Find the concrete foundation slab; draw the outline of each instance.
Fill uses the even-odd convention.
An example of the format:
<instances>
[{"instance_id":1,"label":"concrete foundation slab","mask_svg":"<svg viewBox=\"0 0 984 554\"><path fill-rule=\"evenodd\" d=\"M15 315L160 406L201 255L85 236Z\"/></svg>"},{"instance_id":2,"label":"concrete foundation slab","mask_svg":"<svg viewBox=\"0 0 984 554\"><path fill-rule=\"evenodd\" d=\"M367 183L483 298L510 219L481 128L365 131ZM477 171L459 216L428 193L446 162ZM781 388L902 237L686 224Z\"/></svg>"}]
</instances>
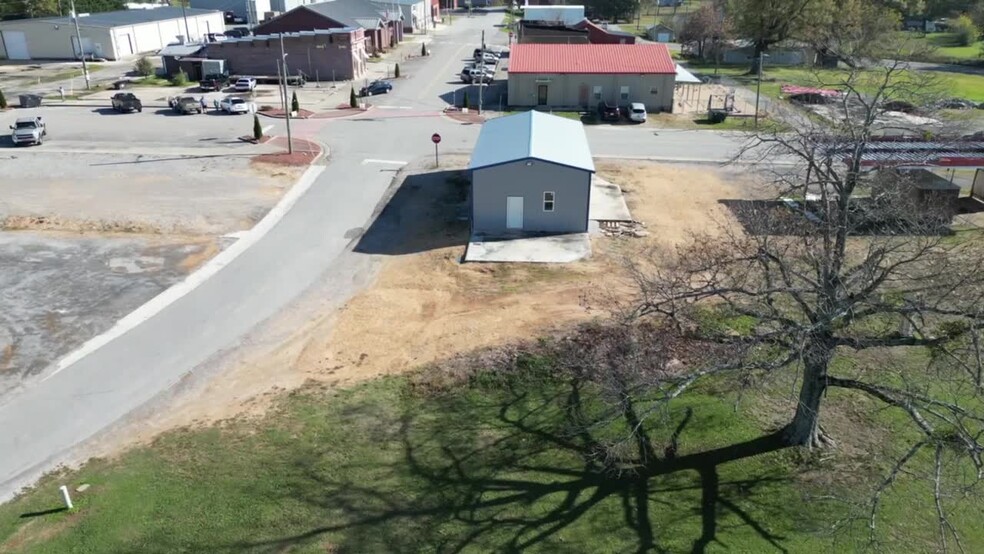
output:
<instances>
[{"instance_id":1,"label":"concrete foundation slab","mask_svg":"<svg viewBox=\"0 0 984 554\"><path fill-rule=\"evenodd\" d=\"M632 221L631 215L624 198L621 188L617 185L595 176L592 179L592 186L589 213L589 219L596 221Z\"/></svg>"},{"instance_id":2,"label":"concrete foundation slab","mask_svg":"<svg viewBox=\"0 0 984 554\"><path fill-rule=\"evenodd\" d=\"M534 236L519 236L512 238L491 238L480 236L473 236L469 242L464 258L465 262L515 262L538 263L569 263L588 257L592 251L588 233L576 233L574 234Z\"/></svg>"}]
</instances>

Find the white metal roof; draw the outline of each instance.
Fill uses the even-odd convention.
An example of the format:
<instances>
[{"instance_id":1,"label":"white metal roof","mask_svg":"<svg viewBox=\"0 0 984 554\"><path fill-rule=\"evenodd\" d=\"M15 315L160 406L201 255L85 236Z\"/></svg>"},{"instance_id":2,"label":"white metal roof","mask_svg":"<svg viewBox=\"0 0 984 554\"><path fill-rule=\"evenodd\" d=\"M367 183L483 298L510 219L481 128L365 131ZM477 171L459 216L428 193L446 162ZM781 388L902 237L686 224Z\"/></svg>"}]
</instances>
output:
<instances>
[{"instance_id":1,"label":"white metal roof","mask_svg":"<svg viewBox=\"0 0 984 554\"><path fill-rule=\"evenodd\" d=\"M477 169L531 158L594 172L595 169L583 125L577 121L532 110L521 113L489 120L483 126L473 152L469 169Z\"/></svg>"},{"instance_id":2,"label":"white metal roof","mask_svg":"<svg viewBox=\"0 0 984 554\"><path fill-rule=\"evenodd\" d=\"M153 9L133 10L124 10L86 14L79 14L78 21L80 27L86 27L109 28L178 19L216 14L222 14L218 11L202 9L173 7L167 6ZM29 22L41 22L49 24L59 24L72 25L73 19L69 16L62 17L47 17L19 20L10 20L1 23L8 24L19 24Z\"/></svg>"},{"instance_id":3,"label":"white metal roof","mask_svg":"<svg viewBox=\"0 0 984 554\"><path fill-rule=\"evenodd\" d=\"M676 72L675 83L682 84L701 83L702 81L693 74L679 64L676 64Z\"/></svg>"}]
</instances>

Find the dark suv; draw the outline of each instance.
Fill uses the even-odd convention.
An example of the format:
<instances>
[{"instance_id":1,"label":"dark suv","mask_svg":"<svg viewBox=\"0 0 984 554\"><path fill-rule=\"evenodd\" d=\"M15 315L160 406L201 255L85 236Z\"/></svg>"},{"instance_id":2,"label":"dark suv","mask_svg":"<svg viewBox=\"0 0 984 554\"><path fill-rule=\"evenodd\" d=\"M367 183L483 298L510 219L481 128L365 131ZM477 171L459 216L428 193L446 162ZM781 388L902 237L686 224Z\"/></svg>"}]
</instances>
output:
<instances>
[{"instance_id":1,"label":"dark suv","mask_svg":"<svg viewBox=\"0 0 984 554\"><path fill-rule=\"evenodd\" d=\"M598 109L599 118L603 121L616 122L620 120L620 112L618 107L611 105L606 102L599 102Z\"/></svg>"},{"instance_id":2,"label":"dark suv","mask_svg":"<svg viewBox=\"0 0 984 554\"><path fill-rule=\"evenodd\" d=\"M228 76L221 74L210 74L204 76L199 83L199 89L202 91L221 91L228 83Z\"/></svg>"}]
</instances>

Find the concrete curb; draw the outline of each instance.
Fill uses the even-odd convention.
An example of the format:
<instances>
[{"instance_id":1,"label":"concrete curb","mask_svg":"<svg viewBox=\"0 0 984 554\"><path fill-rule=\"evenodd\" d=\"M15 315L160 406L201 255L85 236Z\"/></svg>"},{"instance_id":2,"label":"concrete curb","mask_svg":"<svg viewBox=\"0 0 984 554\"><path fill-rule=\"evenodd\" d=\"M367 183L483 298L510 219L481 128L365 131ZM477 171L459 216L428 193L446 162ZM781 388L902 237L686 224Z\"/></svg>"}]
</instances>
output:
<instances>
[{"instance_id":1,"label":"concrete curb","mask_svg":"<svg viewBox=\"0 0 984 554\"><path fill-rule=\"evenodd\" d=\"M87 341L81 346L61 359L50 373L41 379L40 383L46 381L90 354L151 318L204 283L256 243L272 229L290 210L310 188L316 179L325 169L324 165L311 165L298 181L270 211L253 227L244 233L241 238L207 262L203 266L180 282L167 289L118 321L107 331Z\"/></svg>"}]
</instances>

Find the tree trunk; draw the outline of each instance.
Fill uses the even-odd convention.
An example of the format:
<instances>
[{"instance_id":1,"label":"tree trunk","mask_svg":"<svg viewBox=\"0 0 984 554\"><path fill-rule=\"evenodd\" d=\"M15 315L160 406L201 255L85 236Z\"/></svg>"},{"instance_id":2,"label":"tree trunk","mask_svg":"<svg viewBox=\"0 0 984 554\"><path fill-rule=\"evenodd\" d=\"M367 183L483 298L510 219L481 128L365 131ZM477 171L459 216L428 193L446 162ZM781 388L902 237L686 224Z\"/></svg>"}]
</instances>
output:
<instances>
[{"instance_id":1,"label":"tree trunk","mask_svg":"<svg viewBox=\"0 0 984 554\"><path fill-rule=\"evenodd\" d=\"M820 448L833 445L833 441L827 437L820 426L820 409L827 385L827 371L832 354L832 349L826 346L820 339L807 345L803 355L803 373L797 408L793 419L783 431L784 441L791 446L805 446L809 448Z\"/></svg>"},{"instance_id":2,"label":"tree trunk","mask_svg":"<svg viewBox=\"0 0 984 554\"><path fill-rule=\"evenodd\" d=\"M755 44L754 52L752 57L750 71L749 69L748 75L758 75L760 67L760 62L764 53L766 49L766 45L762 44Z\"/></svg>"}]
</instances>

